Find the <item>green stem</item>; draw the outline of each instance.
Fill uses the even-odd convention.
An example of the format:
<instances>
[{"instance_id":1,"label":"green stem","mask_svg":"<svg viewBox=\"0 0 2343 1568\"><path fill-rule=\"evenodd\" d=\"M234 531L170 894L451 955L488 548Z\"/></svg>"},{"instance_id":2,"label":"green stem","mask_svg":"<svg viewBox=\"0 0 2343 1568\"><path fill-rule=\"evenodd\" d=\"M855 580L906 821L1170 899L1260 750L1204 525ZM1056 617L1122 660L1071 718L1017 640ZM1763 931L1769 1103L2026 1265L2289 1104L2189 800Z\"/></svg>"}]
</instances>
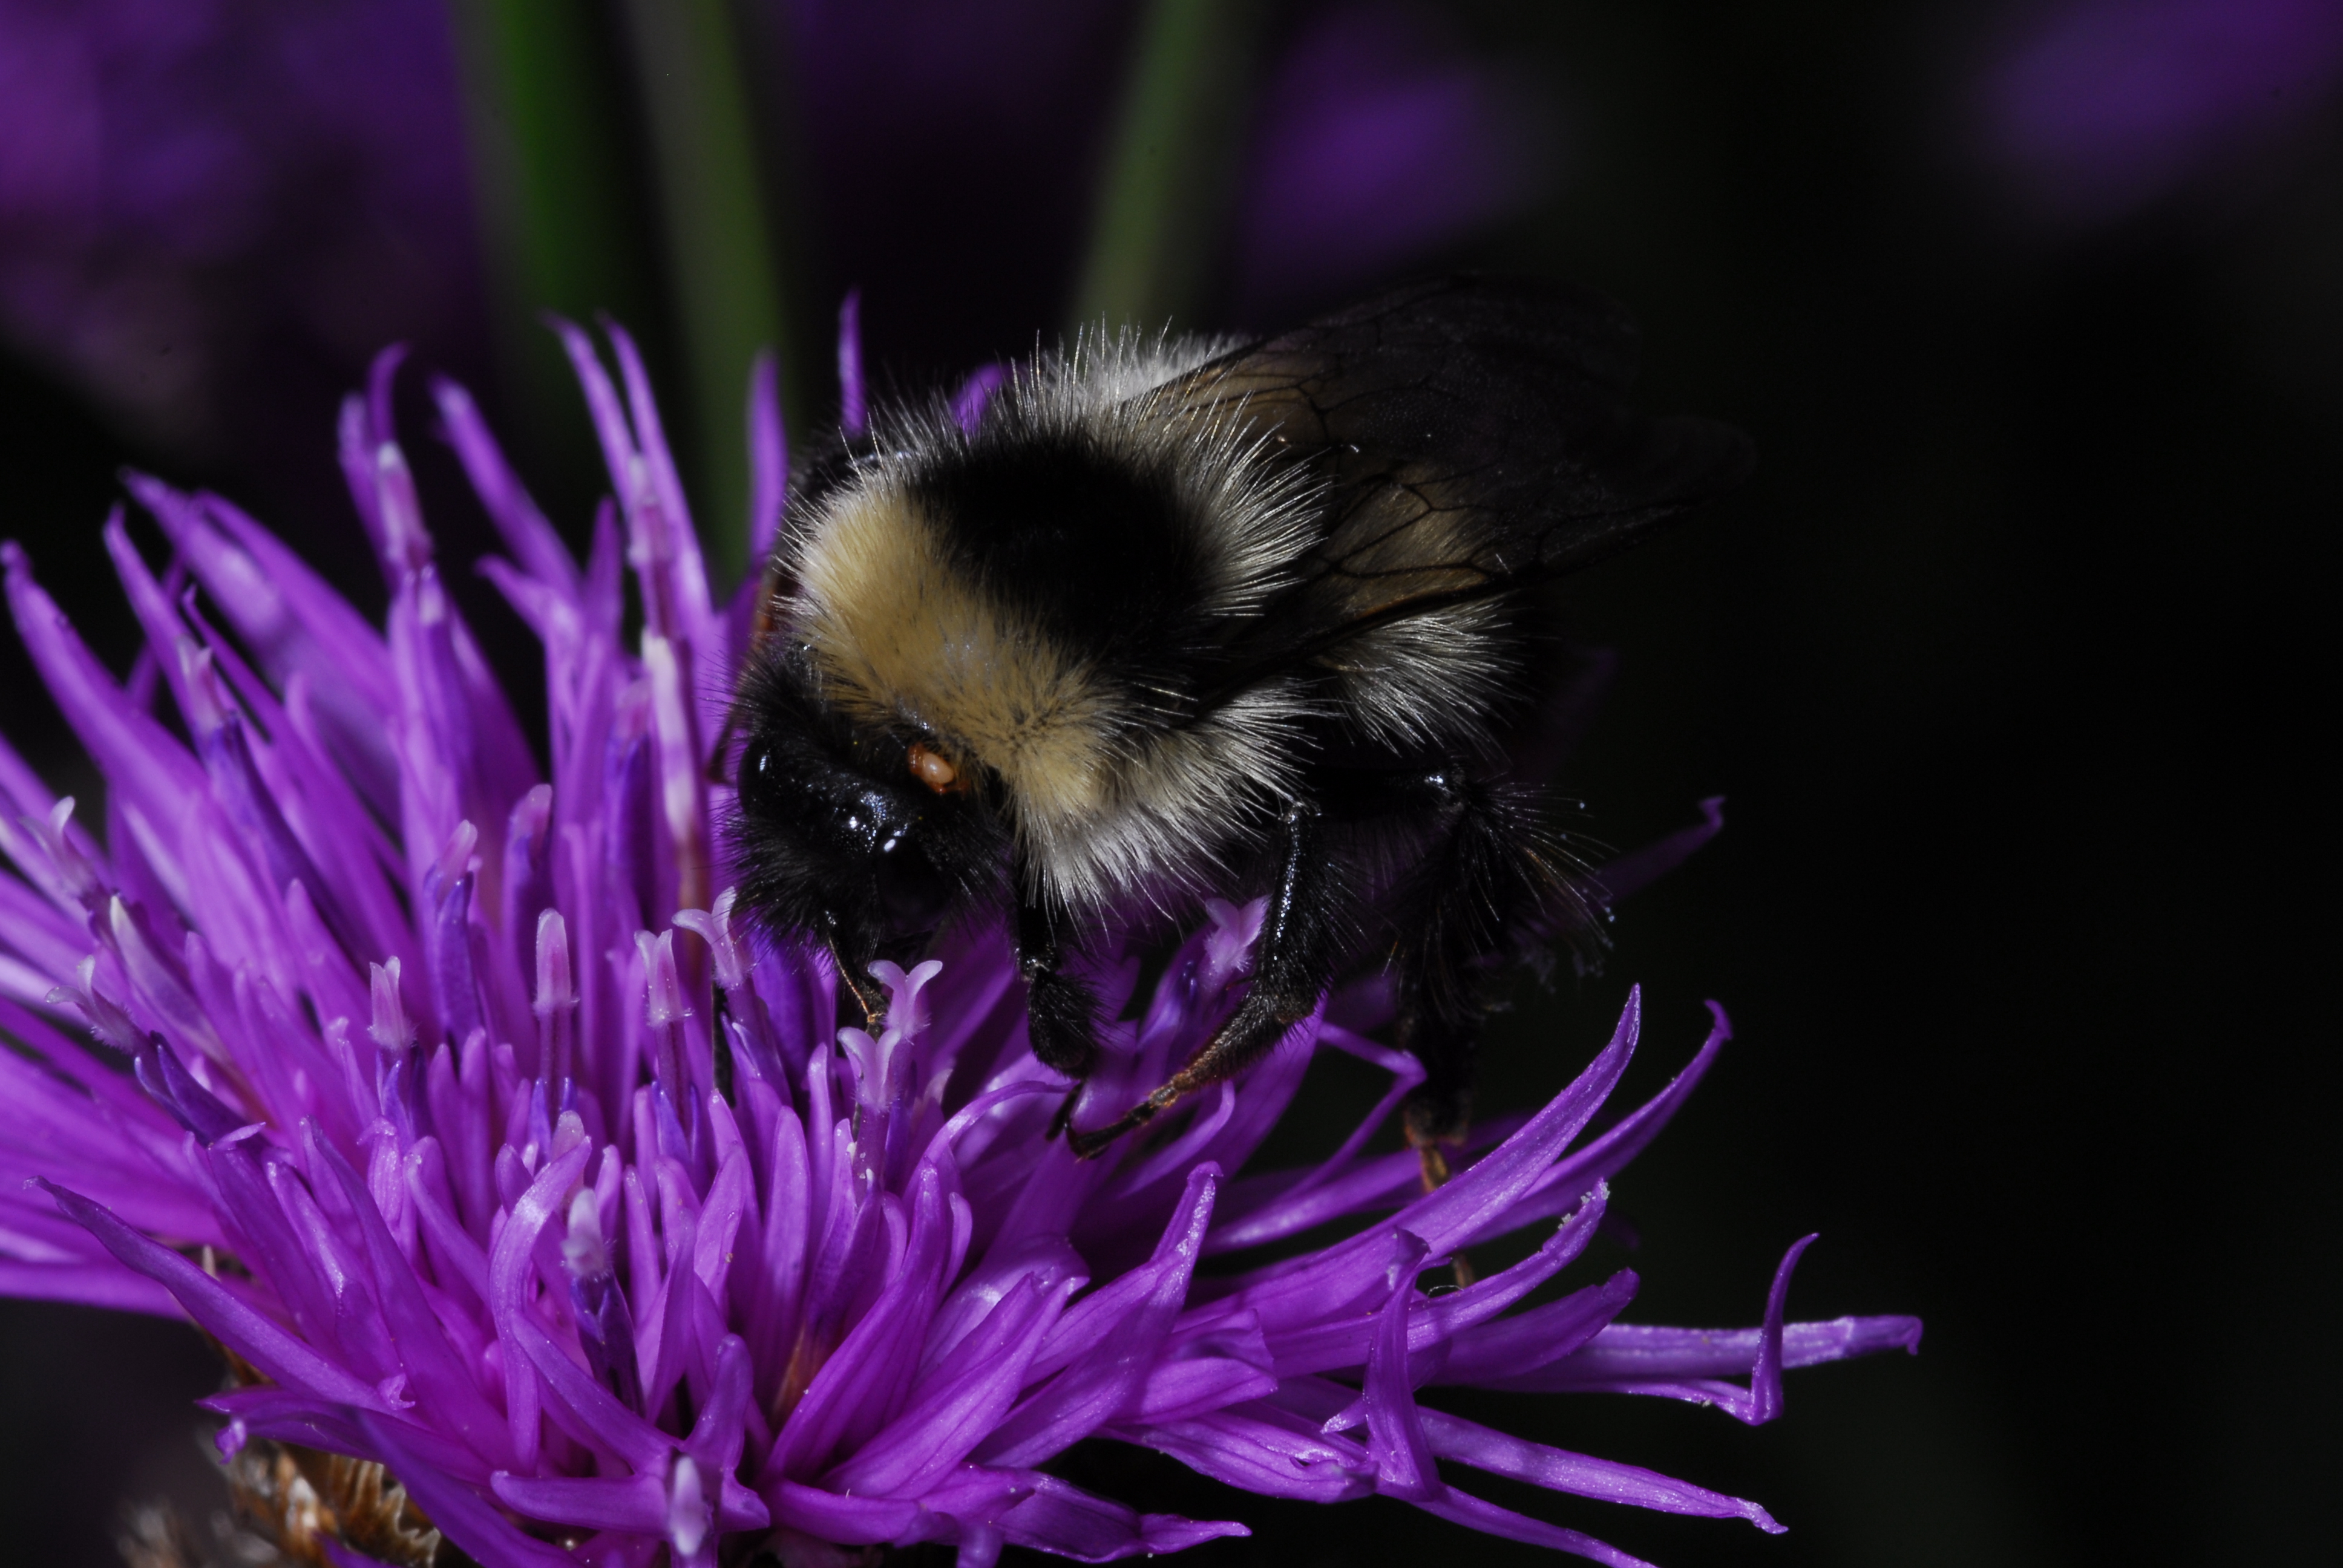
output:
<instances>
[{"instance_id":1,"label":"green stem","mask_svg":"<svg viewBox=\"0 0 2343 1568\"><path fill-rule=\"evenodd\" d=\"M657 345L647 223L629 152L621 68L598 8L565 0L457 0L451 8L465 84L478 213L486 249L504 417L532 469L548 476L588 472L594 448L565 359L539 317L547 309L586 319L601 311L638 326Z\"/></svg>"},{"instance_id":2,"label":"green stem","mask_svg":"<svg viewBox=\"0 0 2343 1568\"><path fill-rule=\"evenodd\" d=\"M738 581L745 569L749 483L741 415L755 355L770 347L789 364L779 269L765 209L751 105L736 28L726 0L626 0L623 7L652 150L667 272L686 368L694 463L701 480L699 529L714 577L723 585Z\"/></svg>"},{"instance_id":3,"label":"green stem","mask_svg":"<svg viewBox=\"0 0 2343 1568\"><path fill-rule=\"evenodd\" d=\"M1261 0L1151 0L1142 20L1093 216L1091 237L1073 298L1073 326L1133 322L1151 330L1171 318L1186 327L1204 303L1221 255L1233 175L1247 127L1251 81L1261 26L1272 8Z\"/></svg>"}]
</instances>

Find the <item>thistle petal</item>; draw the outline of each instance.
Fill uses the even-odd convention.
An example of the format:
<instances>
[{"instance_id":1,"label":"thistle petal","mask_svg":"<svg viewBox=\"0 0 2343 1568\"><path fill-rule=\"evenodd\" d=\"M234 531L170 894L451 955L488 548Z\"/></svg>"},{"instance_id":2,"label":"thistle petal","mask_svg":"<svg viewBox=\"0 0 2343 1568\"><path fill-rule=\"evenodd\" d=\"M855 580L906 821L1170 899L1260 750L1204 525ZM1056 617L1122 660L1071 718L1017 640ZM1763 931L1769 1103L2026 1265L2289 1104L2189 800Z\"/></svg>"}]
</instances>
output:
<instances>
[{"instance_id":1,"label":"thistle petal","mask_svg":"<svg viewBox=\"0 0 2343 1568\"><path fill-rule=\"evenodd\" d=\"M1778 1528L1760 1506L1632 1466L1518 1440L1436 1408L1445 1386L1629 1392L1704 1402L1753 1423L1779 1414L1786 1369L1918 1342L1911 1318L1788 1322L1789 1251L1754 1330L1691 1331L1619 1323L1637 1284L1627 1271L1528 1304L1581 1262L1621 1172L1668 1121L1724 1046L1725 1020L1662 1092L1582 1144L1639 1043L1641 999L1631 999L1607 1047L1543 1109L1482 1126L1447 1184L1424 1193L1414 1152L1364 1153L1422 1068L1327 1019L1373 1014L1364 993L1321 1004L1252 1070L1090 1161L1044 1136L1063 1083L1026 1048L1015 955L1000 931L958 932L914 969L873 966L890 1000L883 1030L839 1030L832 960L813 943L752 941L715 836L726 798L702 773L754 597L718 616L640 357L613 330L615 380L586 332L560 322L614 487L582 567L534 505L460 387L433 386L445 430L513 558L483 568L546 643L548 779L447 592L391 418L392 352L344 409L345 473L393 591L385 630L371 627L272 536L223 501L130 478L177 556L157 578L115 519L106 538L147 644L127 688L79 641L13 546L0 551L10 604L39 671L108 784L103 839L0 744L0 1291L195 1318L264 1381L212 1397L225 1444L320 1447L380 1461L458 1548L489 1568L584 1561L704 1568L778 1544L950 1543L975 1568L1014 1543L1089 1562L1181 1550L1244 1526L1140 1513L1035 1469L1085 1439L1153 1448L1242 1491L1331 1503L1379 1492L1481 1531L1624 1564L1613 1548L1455 1490L1442 1460L1574 1495ZM1101 993L1122 1014L1093 1090L1117 1095L1194 1053L1242 984L1264 913L1217 900L1149 993L1121 1006L1140 966L1104 951ZM1322 1049L1346 1052L1388 1076L1376 1108L1317 1163L1242 1175ZM753 527L779 528L786 463L770 365L752 384ZM1553 1228L1521 1261L1453 1292L1419 1290L1418 1276L1462 1249L1534 1223ZM1197 1264L1327 1226L1338 1238L1236 1273L1199 1276ZM857 303L840 339L849 433L864 424ZM988 369L965 387L951 416L971 427L1003 381ZM618 638L630 563L646 623L631 653ZM1713 830L1715 812L1646 854L1648 871ZM167 685L188 742L150 713Z\"/></svg>"}]
</instances>

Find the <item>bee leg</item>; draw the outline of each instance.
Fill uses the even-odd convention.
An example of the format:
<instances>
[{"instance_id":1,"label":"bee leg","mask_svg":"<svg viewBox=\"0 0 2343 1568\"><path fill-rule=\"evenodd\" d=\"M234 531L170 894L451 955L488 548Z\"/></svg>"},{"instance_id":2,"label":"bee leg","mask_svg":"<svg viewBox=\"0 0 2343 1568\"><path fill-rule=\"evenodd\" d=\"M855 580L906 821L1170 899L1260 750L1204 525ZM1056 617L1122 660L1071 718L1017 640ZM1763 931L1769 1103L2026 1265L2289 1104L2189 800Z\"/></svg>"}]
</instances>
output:
<instances>
[{"instance_id":1,"label":"bee leg","mask_svg":"<svg viewBox=\"0 0 2343 1568\"><path fill-rule=\"evenodd\" d=\"M1448 1181L1452 1171L1444 1150L1461 1143L1469 1126L1473 1059L1484 1006L1475 988L1457 983L1482 952L1501 940L1483 878L1473 874L1485 857L1458 855L1459 845L1488 835L1473 833L1475 809L1488 798L1487 788L1453 769L1418 770L1335 768L1320 769L1312 780L1329 819L1347 823L1407 823L1431 847L1399 890L1394 959L1399 1045L1416 1057L1427 1074L1405 1102L1403 1123L1409 1141L1419 1152L1423 1182L1427 1192Z\"/></svg>"},{"instance_id":2,"label":"bee leg","mask_svg":"<svg viewBox=\"0 0 2343 1568\"><path fill-rule=\"evenodd\" d=\"M1096 1058L1095 1000L1087 983L1059 970L1063 955L1058 933L1063 922L1057 913L1042 903L1020 902L1017 930L1018 961L1028 986L1028 1027L1031 1049L1044 1065L1075 1081L1053 1118L1047 1135L1052 1139L1065 1130Z\"/></svg>"},{"instance_id":3,"label":"bee leg","mask_svg":"<svg viewBox=\"0 0 2343 1568\"><path fill-rule=\"evenodd\" d=\"M1446 1150L1462 1146L1469 1131L1482 1015L1485 1010L1477 998L1459 999L1426 983L1423 975L1404 973L1401 976L1396 1042L1422 1063L1426 1076L1402 1104L1403 1127L1408 1142L1419 1152L1422 1184L1427 1192L1444 1183L1452 1174Z\"/></svg>"},{"instance_id":4,"label":"bee leg","mask_svg":"<svg viewBox=\"0 0 2343 1568\"><path fill-rule=\"evenodd\" d=\"M1461 1148L1469 1131L1479 1040L1488 1002L1467 966L1478 953L1463 958L1439 952L1437 940L1403 945L1398 983L1396 1042L1417 1058L1426 1075L1402 1104L1403 1135L1418 1153L1422 1189L1428 1194L1445 1183L1453 1173L1448 1151ZM1467 1252L1460 1246L1452 1255L1451 1267L1458 1289L1470 1287L1478 1274Z\"/></svg>"},{"instance_id":5,"label":"bee leg","mask_svg":"<svg viewBox=\"0 0 2343 1568\"><path fill-rule=\"evenodd\" d=\"M867 944L847 932L840 917L833 912L823 916L823 937L839 977L864 1015L864 1028L874 1032L885 1027L888 999L868 971L874 954L868 950Z\"/></svg>"},{"instance_id":6,"label":"bee leg","mask_svg":"<svg viewBox=\"0 0 2343 1568\"><path fill-rule=\"evenodd\" d=\"M1542 793L1484 779L1452 776L1440 779L1445 831L1414 872L1397 910L1397 1043L1419 1059L1427 1075L1402 1105L1407 1140L1419 1151L1426 1190L1444 1182L1449 1173L1448 1151L1461 1146L1469 1130L1478 1048L1485 1020L1497 1004L1502 961L1522 939L1564 937L1589 943L1601 926L1601 900L1554 821L1555 803Z\"/></svg>"},{"instance_id":7,"label":"bee leg","mask_svg":"<svg viewBox=\"0 0 2343 1568\"><path fill-rule=\"evenodd\" d=\"M1142 1125L1189 1093L1234 1077L1268 1053L1292 1027L1317 1005L1342 947L1342 887L1322 849L1320 810L1312 802L1294 801L1282 815L1283 844L1280 870L1258 945L1252 989L1235 1011L1180 1071L1114 1122L1095 1130L1069 1131L1070 1145L1080 1157L1093 1157L1119 1137Z\"/></svg>"}]
</instances>

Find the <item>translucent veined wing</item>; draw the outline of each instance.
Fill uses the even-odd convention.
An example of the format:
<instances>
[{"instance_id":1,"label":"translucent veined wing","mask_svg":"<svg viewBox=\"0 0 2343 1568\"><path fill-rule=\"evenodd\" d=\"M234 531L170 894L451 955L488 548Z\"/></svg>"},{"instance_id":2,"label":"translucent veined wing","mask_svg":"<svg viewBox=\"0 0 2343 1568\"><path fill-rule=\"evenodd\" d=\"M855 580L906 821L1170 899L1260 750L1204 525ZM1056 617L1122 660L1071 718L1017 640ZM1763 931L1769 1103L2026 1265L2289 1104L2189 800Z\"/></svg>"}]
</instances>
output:
<instances>
[{"instance_id":1,"label":"translucent veined wing","mask_svg":"<svg viewBox=\"0 0 2343 1568\"><path fill-rule=\"evenodd\" d=\"M1755 462L1749 440L1733 427L1692 417L1644 417L1622 398L1636 361L1636 330L1620 307L1593 292L1531 280L1461 276L1398 289L1212 359L1157 395L1165 410L1236 424L1318 468L1328 487L1321 537L1259 622L1231 644L1232 663L1212 686L1217 694L1325 652L1373 626L1540 582L1628 548L1664 521L1736 486Z\"/></svg>"}]
</instances>

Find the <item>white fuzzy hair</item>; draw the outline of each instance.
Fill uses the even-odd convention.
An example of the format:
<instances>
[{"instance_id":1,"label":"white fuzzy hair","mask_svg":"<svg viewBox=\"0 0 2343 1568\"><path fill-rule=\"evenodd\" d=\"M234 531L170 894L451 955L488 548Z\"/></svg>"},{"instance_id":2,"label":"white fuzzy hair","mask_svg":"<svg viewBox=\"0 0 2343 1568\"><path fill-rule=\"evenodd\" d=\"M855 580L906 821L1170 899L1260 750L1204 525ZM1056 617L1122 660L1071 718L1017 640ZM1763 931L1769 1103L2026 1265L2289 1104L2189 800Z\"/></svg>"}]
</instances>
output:
<instances>
[{"instance_id":1,"label":"white fuzzy hair","mask_svg":"<svg viewBox=\"0 0 2343 1568\"><path fill-rule=\"evenodd\" d=\"M956 564L916 497L927 467L985 439L1075 436L1135 469L1168 476L1179 516L1200 534L1195 553L1206 570L1195 608L1205 618L1239 621L1262 615L1316 541L1323 492L1236 403L1186 398L1182 379L1231 346L1212 340L1142 335L1083 333L1070 352L1041 352L998 392L980 437L967 435L942 403L882 416L870 454L856 459L848 481L793 518L784 563L795 590L775 615L813 649L824 699L862 722L910 723L1003 779L1031 895L1095 911L1141 896L1159 901L1215 887L1236 859L1262 843L1279 806L1300 788L1301 725L1315 709L1300 672L1272 676L1229 694L1200 715L1179 710L1180 693L1133 689ZM1381 682L1405 696L1390 709L1397 727L1437 729L1437 700L1407 682ZM1365 668L1405 663L1412 632L1362 650Z\"/></svg>"}]
</instances>

